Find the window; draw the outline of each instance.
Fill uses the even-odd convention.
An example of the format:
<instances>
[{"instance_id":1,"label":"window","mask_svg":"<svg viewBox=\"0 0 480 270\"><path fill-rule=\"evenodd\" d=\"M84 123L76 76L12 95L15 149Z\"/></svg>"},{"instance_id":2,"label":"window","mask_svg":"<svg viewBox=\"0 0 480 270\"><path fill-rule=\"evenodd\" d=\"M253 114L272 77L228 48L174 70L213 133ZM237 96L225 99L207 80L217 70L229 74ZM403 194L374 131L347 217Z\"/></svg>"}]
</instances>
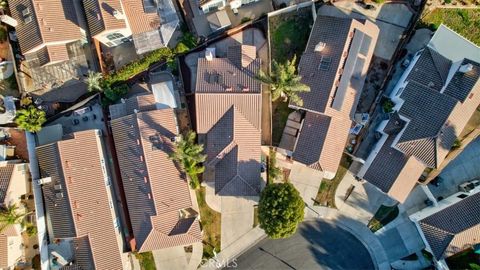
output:
<instances>
[{"instance_id":1,"label":"window","mask_svg":"<svg viewBox=\"0 0 480 270\"><path fill-rule=\"evenodd\" d=\"M108 35L107 34L107 39L111 40L112 41L117 39L125 37L120 33L113 33Z\"/></svg>"}]
</instances>

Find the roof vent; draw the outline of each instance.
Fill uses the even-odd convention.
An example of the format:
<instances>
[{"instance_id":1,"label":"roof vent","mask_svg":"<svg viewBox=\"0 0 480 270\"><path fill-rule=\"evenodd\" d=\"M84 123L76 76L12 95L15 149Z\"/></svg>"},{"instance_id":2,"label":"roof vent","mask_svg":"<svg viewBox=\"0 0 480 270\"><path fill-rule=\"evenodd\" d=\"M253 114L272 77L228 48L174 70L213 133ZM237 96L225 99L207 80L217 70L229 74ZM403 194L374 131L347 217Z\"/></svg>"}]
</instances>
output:
<instances>
[{"instance_id":1,"label":"roof vent","mask_svg":"<svg viewBox=\"0 0 480 270\"><path fill-rule=\"evenodd\" d=\"M124 17L123 13L117 10L114 10L113 12L113 16L118 20L123 20L124 18Z\"/></svg>"},{"instance_id":2,"label":"roof vent","mask_svg":"<svg viewBox=\"0 0 480 270\"><path fill-rule=\"evenodd\" d=\"M322 50L326 47L326 43L322 42L319 42L315 47L315 51L318 52L324 51Z\"/></svg>"},{"instance_id":3,"label":"roof vent","mask_svg":"<svg viewBox=\"0 0 480 270\"><path fill-rule=\"evenodd\" d=\"M205 57L207 61L212 61L216 56L215 52L215 48L206 48Z\"/></svg>"},{"instance_id":4,"label":"roof vent","mask_svg":"<svg viewBox=\"0 0 480 270\"><path fill-rule=\"evenodd\" d=\"M432 88L435 87L435 83L433 82L429 82L428 85L428 87Z\"/></svg>"},{"instance_id":5,"label":"roof vent","mask_svg":"<svg viewBox=\"0 0 480 270\"><path fill-rule=\"evenodd\" d=\"M459 72L466 73L467 73L473 70L473 65L470 63L466 64L465 64L461 66L460 65Z\"/></svg>"},{"instance_id":6,"label":"roof vent","mask_svg":"<svg viewBox=\"0 0 480 270\"><path fill-rule=\"evenodd\" d=\"M137 109L135 109L133 110L135 114L136 114L140 111Z\"/></svg>"}]
</instances>

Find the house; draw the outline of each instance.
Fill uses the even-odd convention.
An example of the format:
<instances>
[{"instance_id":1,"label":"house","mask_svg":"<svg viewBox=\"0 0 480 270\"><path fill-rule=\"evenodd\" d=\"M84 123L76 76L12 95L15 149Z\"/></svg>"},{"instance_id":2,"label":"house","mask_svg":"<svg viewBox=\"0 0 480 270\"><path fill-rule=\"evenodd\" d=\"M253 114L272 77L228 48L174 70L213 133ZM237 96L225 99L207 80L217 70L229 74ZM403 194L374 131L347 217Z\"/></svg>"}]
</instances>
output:
<instances>
[{"instance_id":1,"label":"house","mask_svg":"<svg viewBox=\"0 0 480 270\"><path fill-rule=\"evenodd\" d=\"M288 107L304 111L304 117L295 140L292 157L293 160L315 170L321 170L325 178L332 179L335 175L345 148L355 112L364 83L379 33L379 28L369 21L361 21L354 19L323 16L317 16L305 50L300 60L298 70L302 78L301 82L310 87L310 92L303 92L299 94L303 101L302 106L291 102Z\"/></svg>"},{"instance_id":2,"label":"house","mask_svg":"<svg viewBox=\"0 0 480 270\"><path fill-rule=\"evenodd\" d=\"M164 0L160 1L152 0L83 0L84 7L88 25L92 38L108 47L114 47L133 39L137 54L142 54L162 47L166 47L179 23L175 8L171 0Z\"/></svg>"},{"instance_id":3,"label":"house","mask_svg":"<svg viewBox=\"0 0 480 270\"><path fill-rule=\"evenodd\" d=\"M442 25L438 29L426 47L415 54L410 65L402 76L390 95L391 100L395 103L394 112L389 114L389 119L383 121L376 129L382 136L368 157L357 176L369 182L398 201L403 203L426 168L435 169L441 164L480 103L480 48L462 37L450 29Z\"/></svg>"},{"instance_id":4,"label":"house","mask_svg":"<svg viewBox=\"0 0 480 270\"><path fill-rule=\"evenodd\" d=\"M256 46L242 45L228 47L226 57L221 58L215 56L215 48L207 48L205 58L199 58L196 77L195 90L196 128L200 144L204 144L207 157L205 164L206 169L202 179L206 182L214 183L215 194L223 196L256 196L260 193L261 176L260 151L261 119L261 84L255 77L259 70L261 61L256 57Z\"/></svg>"},{"instance_id":5,"label":"house","mask_svg":"<svg viewBox=\"0 0 480 270\"><path fill-rule=\"evenodd\" d=\"M158 102L153 94L145 94L124 100L122 103L110 106L111 126L130 218L134 238L131 242L132 251L144 252L178 246L186 246L202 241L200 226L197 217L198 213L194 209L191 195L185 175L179 171L179 165L168 157L173 150L174 144L179 132L176 116L173 108L168 108Z\"/></svg>"},{"instance_id":6,"label":"house","mask_svg":"<svg viewBox=\"0 0 480 270\"><path fill-rule=\"evenodd\" d=\"M251 3L261 1L259 0L229 0L231 1L223 0L198 0L198 3L201 10L205 13L214 12L212 11L222 10L226 7L228 6L233 10L235 10L239 8L243 5Z\"/></svg>"},{"instance_id":7,"label":"house","mask_svg":"<svg viewBox=\"0 0 480 270\"><path fill-rule=\"evenodd\" d=\"M29 165L19 160L11 160L7 161L0 161L0 207L7 207L11 205L15 205L22 209L21 199L26 196L27 193L30 193L28 166ZM22 229L20 224L10 225L4 227L0 223L0 269L14 269L15 265L23 259L23 242L21 234Z\"/></svg>"},{"instance_id":8,"label":"house","mask_svg":"<svg viewBox=\"0 0 480 270\"><path fill-rule=\"evenodd\" d=\"M47 230L50 241L48 247L50 258L50 266L73 267L84 269L123 269L130 263L124 253L124 244L118 206L113 190L108 159L100 130L88 130L67 135L60 141L37 147L37 154L42 178L35 182L42 186L46 216Z\"/></svg>"},{"instance_id":9,"label":"house","mask_svg":"<svg viewBox=\"0 0 480 270\"><path fill-rule=\"evenodd\" d=\"M478 207L480 204L480 185L469 193L463 192L459 192L443 200L436 206L428 207L410 216L410 217L416 224L428 251L431 252L437 262L441 265L445 265L444 259L467 249L473 248L480 243L480 213ZM439 269L448 269L443 267L439 267Z\"/></svg>"},{"instance_id":10,"label":"house","mask_svg":"<svg viewBox=\"0 0 480 270\"><path fill-rule=\"evenodd\" d=\"M59 87L69 81L75 82L77 88L72 90L78 91L79 87L86 92L86 86L81 84L77 80L87 74L88 66L83 46L87 42L85 29L79 27L78 12L74 1L52 0L10 0L8 2L12 17L16 20L17 24L15 28L16 36L22 56L22 64L20 68L27 76L19 77L22 88L27 91L33 91L41 89L46 90Z\"/></svg>"}]
</instances>

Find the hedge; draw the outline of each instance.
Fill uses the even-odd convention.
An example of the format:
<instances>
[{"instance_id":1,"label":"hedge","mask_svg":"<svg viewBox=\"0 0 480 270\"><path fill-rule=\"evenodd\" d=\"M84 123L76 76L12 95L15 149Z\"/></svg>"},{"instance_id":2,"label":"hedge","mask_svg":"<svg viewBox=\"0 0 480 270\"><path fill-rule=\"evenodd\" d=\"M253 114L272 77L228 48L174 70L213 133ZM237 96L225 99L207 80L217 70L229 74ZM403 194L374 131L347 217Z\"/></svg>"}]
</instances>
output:
<instances>
[{"instance_id":1,"label":"hedge","mask_svg":"<svg viewBox=\"0 0 480 270\"><path fill-rule=\"evenodd\" d=\"M119 70L113 73L106 76L104 81L107 86L110 86L123 83L132 77L148 69L153 63L158 62L164 60L171 60L174 56L174 52L170 49L166 47L154 51L147 54L141 59L128 64Z\"/></svg>"}]
</instances>

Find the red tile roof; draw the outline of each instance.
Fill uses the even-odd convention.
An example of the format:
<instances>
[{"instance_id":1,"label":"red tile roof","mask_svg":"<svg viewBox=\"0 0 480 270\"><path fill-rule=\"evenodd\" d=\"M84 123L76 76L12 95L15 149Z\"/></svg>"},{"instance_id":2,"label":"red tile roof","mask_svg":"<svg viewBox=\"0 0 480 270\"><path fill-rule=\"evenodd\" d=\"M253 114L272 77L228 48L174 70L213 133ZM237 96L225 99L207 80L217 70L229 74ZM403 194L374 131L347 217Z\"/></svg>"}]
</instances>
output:
<instances>
[{"instance_id":1,"label":"red tile roof","mask_svg":"<svg viewBox=\"0 0 480 270\"><path fill-rule=\"evenodd\" d=\"M128 108L128 104L137 104L138 113L134 113L132 107L125 116L119 115L111 121L112 130L122 175L122 179L125 190L130 218L137 248L140 252L154 250L174 246L186 245L201 241L201 234L198 220L185 218L181 217L180 210L192 208L192 200L187 182L184 174L179 171L178 165L170 159L168 155L173 149L172 139L178 135L177 122L173 109L153 109L149 106L140 106L137 98L133 98L135 102L131 103L128 99L125 104L119 104ZM178 231L178 226L184 228ZM148 110L143 112L142 108Z\"/></svg>"}]
</instances>

